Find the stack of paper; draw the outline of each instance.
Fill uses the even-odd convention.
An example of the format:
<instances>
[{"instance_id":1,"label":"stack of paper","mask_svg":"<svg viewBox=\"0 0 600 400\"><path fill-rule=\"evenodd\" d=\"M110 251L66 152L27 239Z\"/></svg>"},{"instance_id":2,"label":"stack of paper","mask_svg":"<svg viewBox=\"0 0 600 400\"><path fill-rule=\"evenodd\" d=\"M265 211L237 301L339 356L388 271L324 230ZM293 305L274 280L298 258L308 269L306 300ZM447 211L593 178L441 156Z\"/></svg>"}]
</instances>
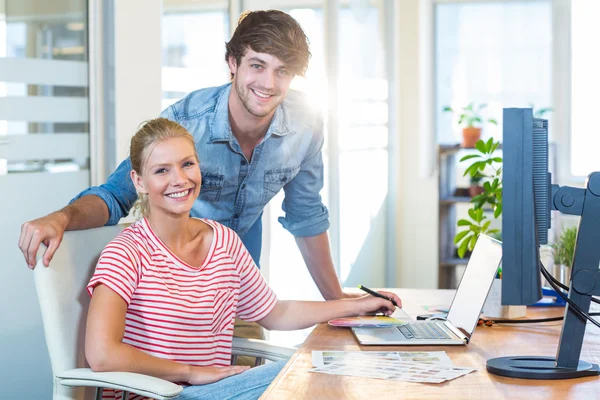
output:
<instances>
[{"instance_id":1,"label":"stack of paper","mask_svg":"<svg viewBox=\"0 0 600 400\"><path fill-rule=\"evenodd\" d=\"M314 368L310 372L373 378L378 379L395 380L426 383L439 383L462 376L474 371L470 368L455 367L444 351L432 352L373 352L369 351L361 352L321 351L312 351L312 358Z\"/></svg>"}]
</instances>

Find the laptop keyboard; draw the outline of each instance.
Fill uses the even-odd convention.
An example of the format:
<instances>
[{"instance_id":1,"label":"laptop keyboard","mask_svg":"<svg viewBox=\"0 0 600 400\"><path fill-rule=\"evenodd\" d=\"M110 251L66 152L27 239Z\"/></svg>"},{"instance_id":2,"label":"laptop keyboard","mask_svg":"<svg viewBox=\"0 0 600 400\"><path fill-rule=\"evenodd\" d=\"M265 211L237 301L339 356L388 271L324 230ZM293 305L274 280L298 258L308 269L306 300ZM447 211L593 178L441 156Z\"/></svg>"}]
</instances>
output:
<instances>
[{"instance_id":1,"label":"laptop keyboard","mask_svg":"<svg viewBox=\"0 0 600 400\"><path fill-rule=\"evenodd\" d=\"M408 324L397 327L404 336L408 339L452 339L437 323L420 323L418 324Z\"/></svg>"}]
</instances>

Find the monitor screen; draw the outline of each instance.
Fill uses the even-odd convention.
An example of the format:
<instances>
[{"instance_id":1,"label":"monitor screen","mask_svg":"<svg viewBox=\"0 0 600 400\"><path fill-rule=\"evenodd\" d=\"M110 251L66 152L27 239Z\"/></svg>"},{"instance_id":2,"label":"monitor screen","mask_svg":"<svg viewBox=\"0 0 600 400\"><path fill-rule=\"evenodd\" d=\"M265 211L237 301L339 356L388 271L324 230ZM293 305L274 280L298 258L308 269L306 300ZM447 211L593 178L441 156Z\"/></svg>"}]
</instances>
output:
<instances>
[{"instance_id":1,"label":"monitor screen","mask_svg":"<svg viewBox=\"0 0 600 400\"><path fill-rule=\"evenodd\" d=\"M502 207L503 266L502 303L508 305L530 305L541 299L542 295L539 248L540 244L547 244L547 232L550 225L550 202L551 198L550 179L548 171L548 128L547 121L533 118L532 109L507 108L503 110L503 180Z\"/></svg>"}]
</instances>

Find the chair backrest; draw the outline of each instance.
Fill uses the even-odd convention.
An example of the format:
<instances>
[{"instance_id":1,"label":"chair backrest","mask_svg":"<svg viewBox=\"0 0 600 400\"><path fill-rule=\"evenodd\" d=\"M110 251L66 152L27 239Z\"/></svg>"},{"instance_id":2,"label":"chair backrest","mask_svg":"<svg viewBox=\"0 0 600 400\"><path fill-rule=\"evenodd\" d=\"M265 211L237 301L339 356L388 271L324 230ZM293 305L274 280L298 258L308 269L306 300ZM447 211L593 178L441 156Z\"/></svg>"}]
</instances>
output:
<instances>
[{"instance_id":1,"label":"chair backrest","mask_svg":"<svg viewBox=\"0 0 600 400\"><path fill-rule=\"evenodd\" d=\"M50 264L47 268L42 264L41 258L45 249L43 245L38 254L38 262L34 271L35 284L43 321L44 332L54 377L63 371L75 368L87 367L84 351L85 326L88 307L90 300L86 287L95 269L96 263L101 252L109 241L115 238L124 226L110 226L92 229L66 232L63 239Z\"/></svg>"}]
</instances>

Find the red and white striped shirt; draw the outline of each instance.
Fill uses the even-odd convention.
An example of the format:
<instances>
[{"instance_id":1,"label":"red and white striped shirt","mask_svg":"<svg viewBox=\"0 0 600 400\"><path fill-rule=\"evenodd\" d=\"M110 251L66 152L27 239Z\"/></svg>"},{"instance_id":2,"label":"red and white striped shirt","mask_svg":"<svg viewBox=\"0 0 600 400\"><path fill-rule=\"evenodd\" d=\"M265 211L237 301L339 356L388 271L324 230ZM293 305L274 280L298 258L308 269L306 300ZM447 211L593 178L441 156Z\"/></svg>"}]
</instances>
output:
<instances>
[{"instance_id":1,"label":"red and white striped shirt","mask_svg":"<svg viewBox=\"0 0 600 400\"><path fill-rule=\"evenodd\" d=\"M106 246L101 255L94 274L87 287L91 296L95 286L101 283L109 287L123 298L127 304L126 323L123 341L151 355L187 364L202 366L230 366L232 336L235 317L248 321L260 320L270 313L276 303L276 297L265 281L237 234L232 230L214 221L201 219L214 230L213 241L205 261L199 268L191 266L172 253L157 236L146 219L142 219L124 230Z\"/></svg>"}]
</instances>

